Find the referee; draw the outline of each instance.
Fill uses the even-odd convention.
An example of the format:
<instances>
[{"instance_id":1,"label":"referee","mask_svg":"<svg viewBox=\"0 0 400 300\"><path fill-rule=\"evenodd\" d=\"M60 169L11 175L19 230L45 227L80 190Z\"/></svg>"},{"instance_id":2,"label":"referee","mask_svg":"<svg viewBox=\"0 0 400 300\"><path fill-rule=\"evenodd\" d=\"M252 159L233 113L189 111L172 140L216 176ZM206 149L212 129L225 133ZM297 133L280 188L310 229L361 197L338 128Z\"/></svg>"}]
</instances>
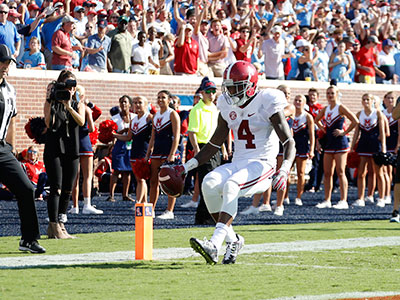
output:
<instances>
[{"instance_id":1,"label":"referee","mask_svg":"<svg viewBox=\"0 0 400 300\"><path fill-rule=\"evenodd\" d=\"M17 63L9 48L1 43L0 48L0 181L16 196L21 224L21 230L22 236L19 245L19 250L34 253L45 253L46 250L37 242L40 237L38 220L34 200L34 188L20 164L13 154L13 146L15 143L15 117L17 113L16 104L16 92L12 85L6 82L5 78L8 74L11 62Z\"/></svg>"}]
</instances>

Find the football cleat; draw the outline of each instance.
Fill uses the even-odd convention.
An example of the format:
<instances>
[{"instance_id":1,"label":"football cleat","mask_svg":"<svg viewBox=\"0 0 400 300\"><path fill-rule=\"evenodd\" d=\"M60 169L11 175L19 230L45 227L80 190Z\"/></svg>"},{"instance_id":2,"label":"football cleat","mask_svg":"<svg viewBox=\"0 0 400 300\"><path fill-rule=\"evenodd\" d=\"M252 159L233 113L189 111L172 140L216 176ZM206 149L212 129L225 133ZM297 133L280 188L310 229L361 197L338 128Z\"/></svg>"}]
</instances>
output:
<instances>
[{"instance_id":1,"label":"football cleat","mask_svg":"<svg viewBox=\"0 0 400 300\"><path fill-rule=\"evenodd\" d=\"M244 238L241 236L237 234L236 235L236 236L238 240L234 242L227 243L227 245L226 252L222 261L222 264L234 264L238 255L240 250L243 248L244 244Z\"/></svg>"},{"instance_id":2,"label":"football cleat","mask_svg":"<svg viewBox=\"0 0 400 300\"><path fill-rule=\"evenodd\" d=\"M206 262L211 265L215 265L218 261L218 251L214 244L210 241L205 238L202 242L201 240L195 238L191 238L190 240L190 244L194 251L198 253L205 258Z\"/></svg>"}]
</instances>

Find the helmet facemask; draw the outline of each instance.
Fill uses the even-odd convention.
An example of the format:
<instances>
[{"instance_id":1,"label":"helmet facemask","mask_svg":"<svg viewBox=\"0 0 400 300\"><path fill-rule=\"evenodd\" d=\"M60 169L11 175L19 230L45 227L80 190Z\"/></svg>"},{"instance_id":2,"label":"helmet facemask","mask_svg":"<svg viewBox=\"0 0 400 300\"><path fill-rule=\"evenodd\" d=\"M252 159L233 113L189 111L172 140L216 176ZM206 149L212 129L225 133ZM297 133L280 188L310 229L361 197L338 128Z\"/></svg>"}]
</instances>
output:
<instances>
[{"instance_id":1,"label":"helmet facemask","mask_svg":"<svg viewBox=\"0 0 400 300\"><path fill-rule=\"evenodd\" d=\"M234 82L232 79L225 79L222 84L222 91L225 98L228 104L232 105L241 106L246 103L249 98L255 94L255 90L253 87L253 83L247 80L237 81Z\"/></svg>"}]
</instances>

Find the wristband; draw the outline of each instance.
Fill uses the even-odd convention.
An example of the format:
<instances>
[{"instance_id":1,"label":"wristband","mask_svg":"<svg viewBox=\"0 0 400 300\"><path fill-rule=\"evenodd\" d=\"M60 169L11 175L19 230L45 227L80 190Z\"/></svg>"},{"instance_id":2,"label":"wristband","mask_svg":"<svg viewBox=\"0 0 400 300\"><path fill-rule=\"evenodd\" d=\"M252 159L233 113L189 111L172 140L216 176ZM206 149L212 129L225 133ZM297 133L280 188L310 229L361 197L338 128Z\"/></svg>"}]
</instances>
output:
<instances>
[{"instance_id":1,"label":"wristband","mask_svg":"<svg viewBox=\"0 0 400 300\"><path fill-rule=\"evenodd\" d=\"M283 171L287 173L288 174L289 174L292 164L289 160L284 160L282 163L281 167L280 167L279 171Z\"/></svg>"},{"instance_id":2,"label":"wristband","mask_svg":"<svg viewBox=\"0 0 400 300\"><path fill-rule=\"evenodd\" d=\"M292 141L294 141L293 137L291 137L287 138L283 143L282 141L282 146L284 146L287 142Z\"/></svg>"},{"instance_id":3,"label":"wristband","mask_svg":"<svg viewBox=\"0 0 400 300\"><path fill-rule=\"evenodd\" d=\"M187 173L192 170L198 167L198 162L196 158L192 158L183 165L186 173Z\"/></svg>"}]
</instances>

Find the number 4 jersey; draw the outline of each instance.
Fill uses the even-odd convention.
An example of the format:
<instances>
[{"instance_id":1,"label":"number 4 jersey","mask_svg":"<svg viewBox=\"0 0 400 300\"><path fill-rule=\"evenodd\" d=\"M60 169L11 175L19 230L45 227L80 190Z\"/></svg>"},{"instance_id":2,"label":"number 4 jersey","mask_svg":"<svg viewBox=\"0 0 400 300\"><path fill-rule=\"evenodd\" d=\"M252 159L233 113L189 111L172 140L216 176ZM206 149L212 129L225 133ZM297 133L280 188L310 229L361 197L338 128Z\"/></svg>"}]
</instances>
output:
<instances>
[{"instance_id":1,"label":"number 4 jersey","mask_svg":"<svg viewBox=\"0 0 400 300\"><path fill-rule=\"evenodd\" d=\"M283 111L288 104L284 95L281 91L274 89L267 89L259 91L249 104L243 108L228 104L223 94L218 99L217 106L220 111L222 117L227 123L229 128L232 129L234 136L234 148L233 161L244 159L258 159L267 160L273 167L276 163L276 159L279 149L279 140L270 120L271 116L280 111Z\"/></svg>"}]
</instances>

